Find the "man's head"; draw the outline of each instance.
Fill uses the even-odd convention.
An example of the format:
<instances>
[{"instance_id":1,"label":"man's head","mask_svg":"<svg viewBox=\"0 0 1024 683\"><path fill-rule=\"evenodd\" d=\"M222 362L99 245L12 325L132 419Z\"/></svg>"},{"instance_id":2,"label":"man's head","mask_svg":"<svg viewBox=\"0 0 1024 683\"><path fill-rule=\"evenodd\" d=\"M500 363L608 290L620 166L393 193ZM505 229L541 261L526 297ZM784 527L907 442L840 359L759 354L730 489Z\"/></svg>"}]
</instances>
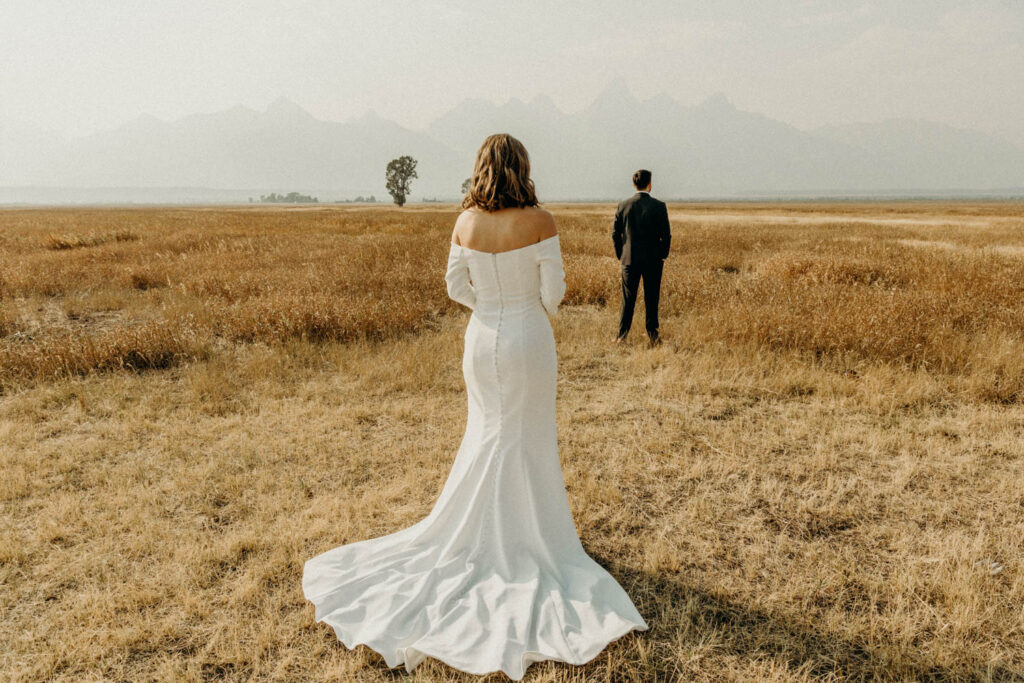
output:
<instances>
[{"instance_id":1,"label":"man's head","mask_svg":"<svg viewBox=\"0 0 1024 683\"><path fill-rule=\"evenodd\" d=\"M636 171L633 175L633 183L638 192L639 190L650 191L652 175L650 171L645 169L641 169Z\"/></svg>"}]
</instances>

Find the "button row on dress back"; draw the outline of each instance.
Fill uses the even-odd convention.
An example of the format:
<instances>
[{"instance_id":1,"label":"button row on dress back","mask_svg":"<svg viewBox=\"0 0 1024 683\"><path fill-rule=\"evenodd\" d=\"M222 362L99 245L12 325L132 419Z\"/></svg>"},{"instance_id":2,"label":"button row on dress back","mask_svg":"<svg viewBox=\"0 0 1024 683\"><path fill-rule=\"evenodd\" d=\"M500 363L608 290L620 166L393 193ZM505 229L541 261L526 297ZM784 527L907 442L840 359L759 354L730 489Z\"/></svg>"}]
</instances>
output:
<instances>
[{"instance_id":1,"label":"button row on dress back","mask_svg":"<svg viewBox=\"0 0 1024 683\"><path fill-rule=\"evenodd\" d=\"M497 504L498 486L498 474L501 463L501 455L500 444L503 427L502 419L504 415L504 408L502 398L502 390L498 359L498 346L504 311L504 305L501 284L497 262L497 254L491 254L491 261L498 293L498 320L495 327L493 352L494 376L498 402L498 430L494 445L494 455L490 477L492 492L491 500L485 502L484 512L482 520L477 548L470 554L469 559L477 558L483 551L483 542L492 522L492 509Z\"/></svg>"}]
</instances>

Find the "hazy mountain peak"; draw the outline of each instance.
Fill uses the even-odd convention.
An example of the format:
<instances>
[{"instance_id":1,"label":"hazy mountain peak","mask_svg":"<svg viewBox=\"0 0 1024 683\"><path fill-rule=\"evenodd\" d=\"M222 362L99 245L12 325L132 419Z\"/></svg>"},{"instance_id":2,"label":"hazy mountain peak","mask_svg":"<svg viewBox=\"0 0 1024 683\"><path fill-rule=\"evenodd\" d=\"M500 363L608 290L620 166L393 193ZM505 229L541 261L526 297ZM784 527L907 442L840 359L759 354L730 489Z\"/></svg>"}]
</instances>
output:
<instances>
[{"instance_id":1,"label":"hazy mountain peak","mask_svg":"<svg viewBox=\"0 0 1024 683\"><path fill-rule=\"evenodd\" d=\"M528 116L531 108L524 102L518 98L514 97L506 101L500 108L500 109L505 115L517 118Z\"/></svg>"},{"instance_id":2,"label":"hazy mountain peak","mask_svg":"<svg viewBox=\"0 0 1024 683\"><path fill-rule=\"evenodd\" d=\"M621 77L617 77L611 81L599 92L591 106L606 104L618 104L624 102L636 103L636 99L629 88L625 79Z\"/></svg>"},{"instance_id":3,"label":"hazy mountain peak","mask_svg":"<svg viewBox=\"0 0 1024 683\"><path fill-rule=\"evenodd\" d=\"M702 109L719 110L737 110L733 104L723 92L719 91L710 96L697 106Z\"/></svg>"},{"instance_id":4,"label":"hazy mountain peak","mask_svg":"<svg viewBox=\"0 0 1024 683\"><path fill-rule=\"evenodd\" d=\"M442 125L446 121L478 120L494 116L499 111L499 107L492 101L476 97L464 99L432 123L431 127Z\"/></svg>"},{"instance_id":5,"label":"hazy mountain peak","mask_svg":"<svg viewBox=\"0 0 1024 683\"><path fill-rule=\"evenodd\" d=\"M496 104L490 100L479 97L471 97L469 98L465 98L455 109L463 108L463 109L486 110L493 110L497 108Z\"/></svg>"},{"instance_id":6,"label":"hazy mountain peak","mask_svg":"<svg viewBox=\"0 0 1024 683\"><path fill-rule=\"evenodd\" d=\"M282 96L270 103L265 111L266 115L274 118L287 120L302 119L313 119L314 117L298 104L286 97Z\"/></svg>"},{"instance_id":7,"label":"hazy mountain peak","mask_svg":"<svg viewBox=\"0 0 1024 683\"><path fill-rule=\"evenodd\" d=\"M542 94L538 94L529 101L530 106L538 110L551 111L557 110L557 107L554 102L549 96Z\"/></svg>"}]
</instances>

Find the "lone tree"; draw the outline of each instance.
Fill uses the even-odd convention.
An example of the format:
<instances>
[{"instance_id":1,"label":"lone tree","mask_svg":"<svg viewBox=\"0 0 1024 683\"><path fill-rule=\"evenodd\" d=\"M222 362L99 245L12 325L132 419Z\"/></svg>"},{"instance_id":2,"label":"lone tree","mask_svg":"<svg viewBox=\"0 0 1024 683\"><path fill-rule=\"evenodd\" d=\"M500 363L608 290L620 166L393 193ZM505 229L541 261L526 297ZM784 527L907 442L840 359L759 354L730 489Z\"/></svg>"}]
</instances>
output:
<instances>
[{"instance_id":1,"label":"lone tree","mask_svg":"<svg viewBox=\"0 0 1024 683\"><path fill-rule=\"evenodd\" d=\"M472 180L471 178L466 178L463 182L461 187L461 191L464 195L468 192L471 186Z\"/></svg>"},{"instance_id":2,"label":"lone tree","mask_svg":"<svg viewBox=\"0 0 1024 683\"><path fill-rule=\"evenodd\" d=\"M405 155L393 160L388 163L386 171L386 189L399 207L403 206L410 191L410 184L411 180L418 177L416 170L417 161L410 156Z\"/></svg>"}]
</instances>

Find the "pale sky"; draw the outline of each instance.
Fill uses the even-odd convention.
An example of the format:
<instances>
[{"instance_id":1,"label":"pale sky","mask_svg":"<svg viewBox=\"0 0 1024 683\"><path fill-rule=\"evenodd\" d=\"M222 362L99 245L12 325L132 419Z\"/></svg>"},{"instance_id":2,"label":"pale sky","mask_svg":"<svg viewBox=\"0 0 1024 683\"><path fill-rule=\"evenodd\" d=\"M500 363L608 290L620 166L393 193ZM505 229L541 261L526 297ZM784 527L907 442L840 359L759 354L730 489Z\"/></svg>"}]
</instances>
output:
<instances>
[{"instance_id":1,"label":"pale sky","mask_svg":"<svg viewBox=\"0 0 1024 683\"><path fill-rule=\"evenodd\" d=\"M0 120L29 121L70 136L115 126L147 113L166 120L243 104L260 109L282 95L323 119L342 120L372 111L416 129L470 96L494 101L548 95L565 111L579 111L612 79L623 76L635 95L644 98L663 92L688 105L722 91L738 106L804 127L898 117L921 118L997 133L1024 146L1024 0L904 0L885 2L810 0L756 3L752 0L519 2L288 0L3 0L0 4Z\"/></svg>"}]
</instances>

